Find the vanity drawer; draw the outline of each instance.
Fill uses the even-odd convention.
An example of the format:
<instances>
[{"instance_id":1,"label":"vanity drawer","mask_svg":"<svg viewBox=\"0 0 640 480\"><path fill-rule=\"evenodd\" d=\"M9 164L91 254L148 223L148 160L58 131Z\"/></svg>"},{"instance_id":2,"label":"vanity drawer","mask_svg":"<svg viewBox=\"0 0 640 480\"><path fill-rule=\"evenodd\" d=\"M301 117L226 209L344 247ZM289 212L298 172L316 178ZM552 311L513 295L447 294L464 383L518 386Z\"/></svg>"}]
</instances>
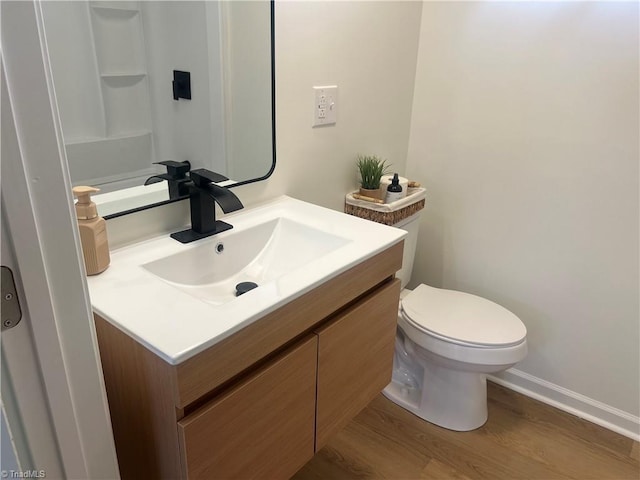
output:
<instances>
[{"instance_id":1,"label":"vanity drawer","mask_svg":"<svg viewBox=\"0 0 640 480\"><path fill-rule=\"evenodd\" d=\"M378 289L367 298L356 304L316 331L318 338L318 371L317 390L316 451L320 450L331 436L339 431L377 395L391 380L398 305L401 281L397 279Z\"/></svg>"},{"instance_id":2,"label":"vanity drawer","mask_svg":"<svg viewBox=\"0 0 640 480\"><path fill-rule=\"evenodd\" d=\"M314 438L317 348L317 337L313 336L288 350L258 370L247 379L178 422L179 443L184 478L196 479L235 478L257 478L282 479L289 478L314 455Z\"/></svg>"}]
</instances>

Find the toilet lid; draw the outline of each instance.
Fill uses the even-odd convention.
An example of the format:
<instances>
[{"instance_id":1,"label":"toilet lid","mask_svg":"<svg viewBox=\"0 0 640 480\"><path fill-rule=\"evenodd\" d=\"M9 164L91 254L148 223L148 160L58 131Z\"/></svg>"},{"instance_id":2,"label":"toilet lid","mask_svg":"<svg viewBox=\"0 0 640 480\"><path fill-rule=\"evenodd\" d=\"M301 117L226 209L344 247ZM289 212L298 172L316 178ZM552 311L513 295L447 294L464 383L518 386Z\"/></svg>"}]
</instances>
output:
<instances>
[{"instance_id":1,"label":"toilet lid","mask_svg":"<svg viewBox=\"0 0 640 480\"><path fill-rule=\"evenodd\" d=\"M427 332L459 342L482 346L508 346L521 343L526 335L526 327L518 317L503 307L486 299L471 294L450 290L436 288L421 284L402 300L402 309L407 318L417 327Z\"/></svg>"}]
</instances>

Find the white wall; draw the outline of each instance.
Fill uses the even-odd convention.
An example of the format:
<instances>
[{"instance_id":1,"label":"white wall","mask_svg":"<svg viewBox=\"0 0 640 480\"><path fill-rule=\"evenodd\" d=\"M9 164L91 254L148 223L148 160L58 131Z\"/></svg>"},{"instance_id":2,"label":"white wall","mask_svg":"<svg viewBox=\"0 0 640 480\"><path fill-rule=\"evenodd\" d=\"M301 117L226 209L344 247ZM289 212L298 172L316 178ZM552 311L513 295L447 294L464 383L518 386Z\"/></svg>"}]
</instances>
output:
<instances>
[{"instance_id":1,"label":"white wall","mask_svg":"<svg viewBox=\"0 0 640 480\"><path fill-rule=\"evenodd\" d=\"M412 281L477 293L504 305L520 316L528 328L529 356L516 368L533 376L636 416L639 412L639 242L638 3L578 2L425 2L423 9L407 173L427 185L428 203L422 220L420 244Z\"/></svg>"},{"instance_id":2,"label":"white wall","mask_svg":"<svg viewBox=\"0 0 640 480\"><path fill-rule=\"evenodd\" d=\"M219 43L209 44L218 37L219 20L217 2L168 2L141 2L142 14L148 63L156 161L169 160L181 161L189 160L194 168L208 168L218 172L226 171L224 145L223 106L221 101L222 83ZM192 99L174 101L172 94L173 70L190 71Z\"/></svg>"},{"instance_id":3,"label":"white wall","mask_svg":"<svg viewBox=\"0 0 640 480\"><path fill-rule=\"evenodd\" d=\"M421 2L322 2L276 2L276 45L277 165L274 175L265 185L270 189L337 210L343 210L345 194L356 187L355 162L358 153L373 153L386 158L401 172L405 168L420 21ZM336 126L311 128L313 107L312 85L338 85L339 106Z\"/></svg>"},{"instance_id":4,"label":"white wall","mask_svg":"<svg viewBox=\"0 0 640 480\"><path fill-rule=\"evenodd\" d=\"M343 210L344 195L356 187L355 160L357 153L374 153L387 158L400 171L404 170L406 158L422 4L418 2L276 2L276 124L277 164L274 174L266 181L233 189L246 206L283 193L336 210ZM158 230L169 230L188 222L188 204L183 203L110 220L108 226L111 246L129 242ZM311 129L313 100L312 85L338 84L339 90L339 110L337 125Z\"/></svg>"}]
</instances>

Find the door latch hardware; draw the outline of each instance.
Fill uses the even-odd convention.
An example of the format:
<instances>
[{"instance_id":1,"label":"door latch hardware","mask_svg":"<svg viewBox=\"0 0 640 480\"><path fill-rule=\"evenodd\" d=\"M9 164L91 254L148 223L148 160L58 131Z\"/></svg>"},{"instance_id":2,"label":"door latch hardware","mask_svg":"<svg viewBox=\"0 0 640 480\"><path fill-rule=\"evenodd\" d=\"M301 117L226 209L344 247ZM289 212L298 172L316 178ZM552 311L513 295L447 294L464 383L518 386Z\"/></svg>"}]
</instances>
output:
<instances>
[{"instance_id":1,"label":"door latch hardware","mask_svg":"<svg viewBox=\"0 0 640 480\"><path fill-rule=\"evenodd\" d=\"M0 308L2 321L1 326L1 331L4 331L13 327L19 323L22 317L22 315L12 271L7 266L2 266L1 268L1 310Z\"/></svg>"}]
</instances>

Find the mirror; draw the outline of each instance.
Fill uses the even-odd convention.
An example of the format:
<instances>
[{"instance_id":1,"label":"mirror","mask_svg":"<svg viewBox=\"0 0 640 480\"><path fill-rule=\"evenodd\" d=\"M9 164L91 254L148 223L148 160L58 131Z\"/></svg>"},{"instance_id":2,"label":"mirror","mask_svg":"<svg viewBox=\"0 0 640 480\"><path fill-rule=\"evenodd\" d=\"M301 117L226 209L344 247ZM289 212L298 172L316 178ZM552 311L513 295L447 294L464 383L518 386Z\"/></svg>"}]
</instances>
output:
<instances>
[{"instance_id":1,"label":"mirror","mask_svg":"<svg viewBox=\"0 0 640 480\"><path fill-rule=\"evenodd\" d=\"M108 218L177 200L169 197L168 181L143 185L152 175L167 174L166 167L155 163L165 161L189 161L192 169L205 168L230 178L221 185L232 187L268 178L275 166L273 43L273 2L268 0L243 1L43 1L42 6L45 34L67 157L73 185L92 185L101 189L101 194L95 197L102 215Z\"/></svg>"}]
</instances>

